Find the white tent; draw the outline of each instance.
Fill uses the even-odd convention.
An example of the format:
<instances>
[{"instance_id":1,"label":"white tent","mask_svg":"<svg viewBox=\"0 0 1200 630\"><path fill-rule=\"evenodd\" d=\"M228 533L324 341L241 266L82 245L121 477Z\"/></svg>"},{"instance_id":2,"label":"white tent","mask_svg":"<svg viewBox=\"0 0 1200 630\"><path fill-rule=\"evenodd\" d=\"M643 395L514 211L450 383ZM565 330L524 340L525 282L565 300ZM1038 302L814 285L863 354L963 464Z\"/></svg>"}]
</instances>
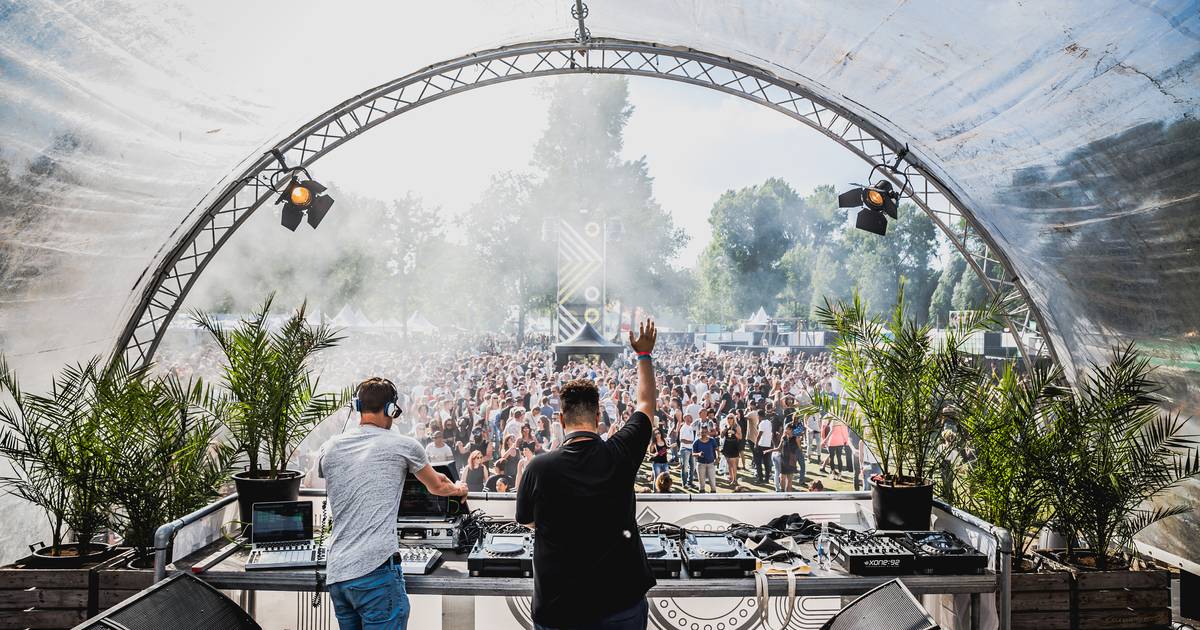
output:
<instances>
[{"instance_id":1,"label":"white tent","mask_svg":"<svg viewBox=\"0 0 1200 630\"><path fill-rule=\"evenodd\" d=\"M439 329L426 318L418 312L414 312L408 319L407 324L409 332L430 333L436 332Z\"/></svg>"},{"instance_id":2,"label":"white tent","mask_svg":"<svg viewBox=\"0 0 1200 630\"><path fill-rule=\"evenodd\" d=\"M764 307L760 306L756 313L749 318L745 323L752 325L764 325L769 323L769 317Z\"/></svg>"}]
</instances>

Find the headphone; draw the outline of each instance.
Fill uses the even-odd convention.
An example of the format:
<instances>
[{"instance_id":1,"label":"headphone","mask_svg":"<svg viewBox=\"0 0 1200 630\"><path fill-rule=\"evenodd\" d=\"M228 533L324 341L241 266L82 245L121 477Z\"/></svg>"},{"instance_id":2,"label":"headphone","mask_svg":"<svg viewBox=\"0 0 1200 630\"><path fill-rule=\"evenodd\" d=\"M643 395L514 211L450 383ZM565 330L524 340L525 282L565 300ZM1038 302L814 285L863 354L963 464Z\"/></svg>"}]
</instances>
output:
<instances>
[{"instance_id":1,"label":"headphone","mask_svg":"<svg viewBox=\"0 0 1200 630\"><path fill-rule=\"evenodd\" d=\"M392 391L391 399L387 403L383 409L383 413L390 418L397 418L402 414L402 410L398 404L399 400L399 394L397 388L390 380L381 378L377 380L382 382L389 386ZM366 380L355 388L352 404L353 410L362 414L362 402L358 395L362 387Z\"/></svg>"}]
</instances>

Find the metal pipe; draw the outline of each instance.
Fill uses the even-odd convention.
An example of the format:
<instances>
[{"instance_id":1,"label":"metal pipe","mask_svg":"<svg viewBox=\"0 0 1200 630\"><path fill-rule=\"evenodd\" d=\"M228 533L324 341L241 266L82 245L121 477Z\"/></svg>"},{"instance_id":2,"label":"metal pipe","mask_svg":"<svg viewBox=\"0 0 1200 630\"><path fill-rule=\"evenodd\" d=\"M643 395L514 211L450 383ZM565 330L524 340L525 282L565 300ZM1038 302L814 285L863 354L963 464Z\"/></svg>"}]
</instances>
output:
<instances>
[{"instance_id":1,"label":"metal pipe","mask_svg":"<svg viewBox=\"0 0 1200 630\"><path fill-rule=\"evenodd\" d=\"M997 549L997 572L998 576L997 611L999 630L1009 630L1011 623L1011 562L1013 551L1013 539L1011 533L1006 529L987 522L969 513L949 505L935 498L934 505L962 521L989 532L995 538Z\"/></svg>"},{"instance_id":2,"label":"metal pipe","mask_svg":"<svg viewBox=\"0 0 1200 630\"><path fill-rule=\"evenodd\" d=\"M999 630L1009 630L1011 626L1011 569L1013 549L1013 539L1011 533L1006 529L998 528L1001 532L999 540L998 555L1000 562L999 572L1000 576L1000 587L997 602L997 610Z\"/></svg>"},{"instance_id":3,"label":"metal pipe","mask_svg":"<svg viewBox=\"0 0 1200 630\"><path fill-rule=\"evenodd\" d=\"M173 539L178 530L187 525L195 522L213 513L232 502L237 501L237 493L235 492L176 520L162 525L156 531L154 537L155 560L154 565L154 582L158 582L166 578L167 551L173 547Z\"/></svg>"}]
</instances>

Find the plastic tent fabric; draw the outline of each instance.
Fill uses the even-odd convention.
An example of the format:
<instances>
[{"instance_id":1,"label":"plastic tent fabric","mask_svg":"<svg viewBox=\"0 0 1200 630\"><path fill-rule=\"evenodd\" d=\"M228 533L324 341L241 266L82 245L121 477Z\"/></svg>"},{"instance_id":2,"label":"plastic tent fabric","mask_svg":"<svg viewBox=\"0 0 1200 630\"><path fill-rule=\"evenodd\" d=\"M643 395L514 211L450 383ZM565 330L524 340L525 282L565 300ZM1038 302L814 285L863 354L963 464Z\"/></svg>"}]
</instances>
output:
<instances>
[{"instance_id":1,"label":"plastic tent fabric","mask_svg":"<svg viewBox=\"0 0 1200 630\"><path fill-rule=\"evenodd\" d=\"M1200 9L1194 1L978 2L605 1L590 1L590 34L694 47L761 66L857 113L911 149L958 196L1007 257L1045 318L1049 338L1070 374L1117 343L1136 340L1156 358L1176 410L1200 416L1200 197L1194 190L1200 166L1197 77L1200 58ZM569 1L426 3L328 2L132 2L58 3L45 0L0 0L0 156L6 188L0 205L0 347L31 384L65 362L109 352L156 260L230 172L315 115L353 94L431 63L494 45L573 36ZM1149 532L1147 541L1200 560L1182 541L1200 537L1200 522L1194 514ZM297 98L289 68L320 78L321 90ZM308 36L311 45L280 45L281 37Z\"/></svg>"}]
</instances>

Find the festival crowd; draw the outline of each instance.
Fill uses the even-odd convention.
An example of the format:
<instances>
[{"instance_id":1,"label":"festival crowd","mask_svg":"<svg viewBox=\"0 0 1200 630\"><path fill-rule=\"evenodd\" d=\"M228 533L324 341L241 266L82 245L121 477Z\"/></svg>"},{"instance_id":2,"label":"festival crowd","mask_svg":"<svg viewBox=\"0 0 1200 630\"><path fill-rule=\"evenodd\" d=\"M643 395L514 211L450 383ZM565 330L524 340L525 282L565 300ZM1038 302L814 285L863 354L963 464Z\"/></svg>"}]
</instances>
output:
<instances>
[{"instance_id":1,"label":"festival crowd","mask_svg":"<svg viewBox=\"0 0 1200 630\"><path fill-rule=\"evenodd\" d=\"M800 413L816 392L840 393L828 355L776 354L761 352L705 352L693 346L662 347L654 353L659 395L653 435L647 456L651 468L639 480L639 490L655 492L716 492L719 485L733 492L752 490L798 491L825 489L819 479L804 483L809 467L818 465L834 478L852 482L855 489L869 487L869 476L880 470L872 454L844 424L816 414ZM325 382L378 374L392 379L400 391L403 413L392 428L422 442L431 464L455 480L464 480L471 491L516 491L526 464L537 454L559 447L563 438L558 395L562 384L579 377L596 381L602 400L600 431L602 439L617 431L633 413L636 380L633 356L624 354L613 364L571 362L556 372L548 342L518 346L502 336L472 338L469 350L377 351L361 348L328 354L316 367ZM193 354L182 360L192 370L217 358ZM313 437L323 442L328 429ZM676 489L672 472L683 484Z\"/></svg>"}]
</instances>

